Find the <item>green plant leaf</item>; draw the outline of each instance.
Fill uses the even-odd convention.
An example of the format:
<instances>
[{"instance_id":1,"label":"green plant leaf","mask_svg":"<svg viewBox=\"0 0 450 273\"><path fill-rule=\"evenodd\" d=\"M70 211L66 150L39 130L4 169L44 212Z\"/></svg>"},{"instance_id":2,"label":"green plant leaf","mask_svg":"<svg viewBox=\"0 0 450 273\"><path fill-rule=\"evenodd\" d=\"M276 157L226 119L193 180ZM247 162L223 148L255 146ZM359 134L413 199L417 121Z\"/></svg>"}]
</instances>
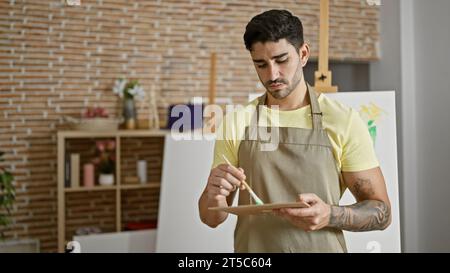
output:
<instances>
[{"instance_id":1,"label":"green plant leaf","mask_svg":"<svg viewBox=\"0 0 450 273\"><path fill-rule=\"evenodd\" d=\"M11 214L11 210L13 209L13 205L16 197L15 192L15 188L13 182L15 177L9 172L4 169L0 169L0 211L5 211L8 213L0 213L0 226L8 226L11 222L10 218ZM1 151L0 157L5 154ZM0 232L0 238L2 234L3 236L3 232Z\"/></svg>"},{"instance_id":2,"label":"green plant leaf","mask_svg":"<svg viewBox=\"0 0 450 273\"><path fill-rule=\"evenodd\" d=\"M8 182L12 182L13 180L14 179L12 174L6 171L7 172L4 172L5 181Z\"/></svg>"}]
</instances>

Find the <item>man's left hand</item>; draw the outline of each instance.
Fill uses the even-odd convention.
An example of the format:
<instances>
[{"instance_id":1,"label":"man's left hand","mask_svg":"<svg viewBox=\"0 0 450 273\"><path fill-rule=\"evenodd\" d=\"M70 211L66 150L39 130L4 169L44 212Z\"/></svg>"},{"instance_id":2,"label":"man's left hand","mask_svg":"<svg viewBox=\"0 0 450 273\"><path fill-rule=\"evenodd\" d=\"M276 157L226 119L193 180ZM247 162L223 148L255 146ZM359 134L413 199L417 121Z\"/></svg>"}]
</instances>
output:
<instances>
[{"instance_id":1,"label":"man's left hand","mask_svg":"<svg viewBox=\"0 0 450 273\"><path fill-rule=\"evenodd\" d=\"M277 210L274 210L275 215L277 215L286 219L296 226L306 231L312 231L319 230L328 225L331 211L331 207L319 198L316 194L310 193L304 194L299 194L297 202L305 202L311 206L308 208L285 208Z\"/></svg>"}]
</instances>

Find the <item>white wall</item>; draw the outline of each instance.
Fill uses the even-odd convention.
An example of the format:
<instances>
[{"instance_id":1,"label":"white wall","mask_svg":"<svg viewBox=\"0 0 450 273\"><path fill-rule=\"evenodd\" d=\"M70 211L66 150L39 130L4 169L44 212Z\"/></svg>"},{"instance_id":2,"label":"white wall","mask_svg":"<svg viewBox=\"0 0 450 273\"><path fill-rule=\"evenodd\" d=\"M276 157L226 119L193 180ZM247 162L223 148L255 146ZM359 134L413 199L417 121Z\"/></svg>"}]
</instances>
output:
<instances>
[{"instance_id":1,"label":"white wall","mask_svg":"<svg viewBox=\"0 0 450 273\"><path fill-rule=\"evenodd\" d=\"M416 198L412 198L414 195L412 187L405 187L404 183L403 154L402 138L403 134L402 128L401 85L400 23L400 22L400 6L399 1L383 1L380 10L380 41L379 48L381 60L370 64L370 90L395 90L396 94L397 138L399 187L400 197L400 203L401 239L403 251L413 251L412 249L417 248L417 243L410 239L415 238L417 233L413 230L418 224L413 224L415 219L415 214L410 211L417 211L415 210L404 209L410 207L410 202L416 202ZM405 196L410 198L404 198Z\"/></svg>"},{"instance_id":2,"label":"white wall","mask_svg":"<svg viewBox=\"0 0 450 273\"><path fill-rule=\"evenodd\" d=\"M450 114L449 110L450 96L450 15L450 1L446 0L420 1L414 0L414 8L415 50L412 58L416 58L415 67L415 78L416 88L417 132L418 175L419 211L419 229L420 233L419 242L421 249L425 251L450 251L450 180L449 176L450 160Z\"/></svg>"},{"instance_id":3,"label":"white wall","mask_svg":"<svg viewBox=\"0 0 450 273\"><path fill-rule=\"evenodd\" d=\"M450 43L450 16L450 1L444 0L423 1L419 0L408 0L392 1L382 1L380 18L381 42L381 61L371 65L371 90L397 89L397 101L399 164L401 202L403 250L408 252L425 251L450 251L450 216L450 182L446 171L450 166L450 144L446 142L450 137L450 113L446 104L450 102L450 54L448 50Z\"/></svg>"}]
</instances>

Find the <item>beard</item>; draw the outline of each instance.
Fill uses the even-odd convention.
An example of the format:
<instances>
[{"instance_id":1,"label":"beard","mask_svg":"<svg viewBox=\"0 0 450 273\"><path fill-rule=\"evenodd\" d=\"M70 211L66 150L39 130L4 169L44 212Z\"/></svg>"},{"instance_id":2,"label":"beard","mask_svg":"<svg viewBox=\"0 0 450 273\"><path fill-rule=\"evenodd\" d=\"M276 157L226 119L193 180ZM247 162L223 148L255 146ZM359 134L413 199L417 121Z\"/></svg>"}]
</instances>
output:
<instances>
[{"instance_id":1,"label":"beard","mask_svg":"<svg viewBox=\"0 0 450 273\"><path fill-rule=\"evenodd\" d=\"M302 79L302 67L299 61L296 71L292 80L292 82L289 82L288 80L280 78L275 80L276 81L271 81L271 80L265 83L264 85L267 91L273 98L278 99L283 99L290 95L296 88L301 81ZM286 86L285 88L276 90L271 90L270 87L271 84L277 84L277 83L281 84L285 84Z\"/></svg>"}]
</instances>

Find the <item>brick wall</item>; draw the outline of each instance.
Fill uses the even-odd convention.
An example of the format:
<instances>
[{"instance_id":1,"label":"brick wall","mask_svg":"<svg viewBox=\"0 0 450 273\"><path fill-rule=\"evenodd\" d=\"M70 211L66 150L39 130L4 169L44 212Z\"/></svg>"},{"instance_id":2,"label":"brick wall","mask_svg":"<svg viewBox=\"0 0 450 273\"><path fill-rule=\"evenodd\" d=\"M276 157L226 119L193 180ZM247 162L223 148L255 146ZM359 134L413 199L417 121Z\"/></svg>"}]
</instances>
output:
<instances>
[{"instance_id":1,"label":"brick wall","mask_svg":"<svg viewBox=\"0 0 450 273\"><path fill-rule=\"evenodd\" d=\"M154 90L157 96L160 117L163 124L168 104L185 102L191 96L207 96L208 84L209 54L213 51L218 52L217 69L217 88L218 96L233 98L234 102L244 102L248 92L254 89L257 79L242 40L245 25L253 15L270 8L287 8L301 18L304 24L306 40L311 44L313 58L317 56L318 44L319 0L236 1L165 1L81 0L81 6L68 6L65 1L36 1L0 0L0 7L0 147L8 153L6 165L15 173L17 188L17 200L14 211L14 223L6 233L8 237L40 239L42 251L55 251L57 247L56 189L56 131L62 124L64 115L78 116L86 106L104 106L112 114L118 114L118 101L111 91L114 80L120 76L139 79L146 90ZM369 61L378 58L376 47L378 40L378 8L366 4L361 0L331 0L330 14L331 18L330 58L342 61ZM140 117L145 116L148 110L144 104L140 104ZM106 220L101 223L111 229L112 220ZM130 200L146 196L131 193ZM95 193L102 199L107 200L107 194ZM107 218L111 216L107 209L103 214ZM88 198L92 196L79 194Z\"/></svg>"}]
</instances>

